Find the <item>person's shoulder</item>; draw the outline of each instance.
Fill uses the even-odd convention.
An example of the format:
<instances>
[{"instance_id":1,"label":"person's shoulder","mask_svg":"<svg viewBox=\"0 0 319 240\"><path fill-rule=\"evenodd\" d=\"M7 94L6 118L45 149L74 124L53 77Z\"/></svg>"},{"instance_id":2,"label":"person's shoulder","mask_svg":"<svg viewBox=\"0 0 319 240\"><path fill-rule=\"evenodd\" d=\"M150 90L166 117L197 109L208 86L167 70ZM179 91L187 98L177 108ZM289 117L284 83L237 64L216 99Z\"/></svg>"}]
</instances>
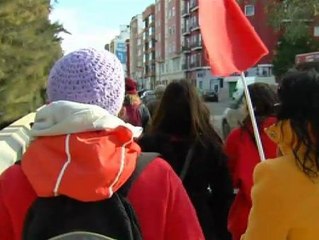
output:
<instances>
[{"instance_id":1,"label":"person's shoulder","mask_svg":"<svg viewBox=\"0 0 319 240\"><path fill-rule=\"evenodd\" d=\"M156 157L145 169L142 174L144 174L144 177L148 178L152 178L153 180L160 179L163 177L166 177L170 175L173 171L169 163L160 156L158 157Z\"/></svg>"},{"instance_id":2,"label":"person's shoulder","mask_svg":"<svg viewBox=\"0 0 319 240\"><path fill-rule=\"evenodd\" d=\"M160 157L156 157L155 159L150 162L139 176L135 181L132 187L132 192L140 192L153 193L158 194L159 188L161 193L167 192L170 187L175 184L178 178L175 174L169 163Z\"/></svg>"},{"instance_id":3,"label":"person's shoulder","mask_svg":"<svg viewBox=\"0 0 319 240\"><path fill-rule=\"evenodd\" d=\"M15 164L7 169L1 174L0 179L1 191L3 191L7 198L10 199L11 197L16 198L13 196L17 196L18 191L20 196L24 196L26 200L35 196L34 190L33 189L29 182L20 165Z\"/></svg>"},{"instance_id":4,"label":"person's shoulder","mask_svg":"<svg viewBox=\"0 0 319 240\"><path fill-rule=\"evenodd\" d=\"M21 179L21 178L25 178L21 167L20 164L14 164L8 168L1 174L0 179L2 183L10 182L14 181L15 182Z\"/></svg>"},{"instance_id":5,"label":"person's shoulder","mask_svg":"<svg viewBox=\"0 0 319 240\"><path fill-rule=\"evenodd\" d=\"M14 164L8 168L1 174L0 178L1 184L3 189L8 189L8 188L12 189L23 188L23 189L30 188L30 184L22 169L20 164Z\"/></svg>"},{"instance_id":6,"label":"person's shoulder","mask_svg":"<svg viewBox=\"0 0 319 240\"><path fill-rule=\"evenodd\" d=\"M180 181L169 164L165 160L160 157L157 157L149 163L142 172L137 178L134 182L129 193L129 198L134 202L155 201L155 202L161 199L164 201L172 190L177 188L181 183L177 182Z\"/></svg>"},{"instance_id":7,"label":"person's shoulder","mask_svg":"<svg viewBox=\"0 0 319 240\"><path fill-rule=\"evenodd\" d=\"M243 129L240 127L236 127L238 128L234 128L229 134L226 139L226 142L238 141L239 139L244 133Z\"/></svg>"},{"instance_id":8,"label":"person's shoulder","mask_svg":"<svg viewBox=\"0 0 319 240\"><path fill-rule=\"evenodd\" d=\"M288 172L290 173L296 171L298 171L298 168L295 162L293 155L284 155L286 156L282 156L275 158L266 160L261 162L256 166L256 170L255 170L258 174L262 174L265 172L275 175L283 176L281 175L283 175L282 171Z\"/></svg>"},{"instance_id":9,"label":"person's shoulder","mask_svg":"<svg viewBox=\"0 0 319 240\"><path fill-rule=\"evenodd\" d=\"M279 157L272 159L268 159L258 164L257 165L254 171L254 181L256 184L261 183L272 185L276 185L278 189L282 188L286 189L286 193L290 189L294 191L291 187L298 182L303 181L306 179L305 175L297 165L294 158L292 154L288 155Z\"/></svg>"},{"instance_id":10,"label":"person's shoulder","mask_svg":"<svg viewBox=\"0 0 319 240\"><path fill-rule=\"evenodd\" d=\"M151 105L151 107L157 104L158 101L155 99L148 101L146 104L147 107L150 107Z\"/></svg>"},{"instance_id":11,"label":"person's shoulder","mask_svg":"<svg viewBox=\"0 0 319 240\"><path fill-rule=\"evenodd\" d=\"M233 151L237 152L239 147L240 143L244 142L243 138L243 134L245 134L241 128L240 127L232 130L226 138L225 140L224 147L226 151L227 152L231 151L232 153Z\"/></svg>"}]
</instances>

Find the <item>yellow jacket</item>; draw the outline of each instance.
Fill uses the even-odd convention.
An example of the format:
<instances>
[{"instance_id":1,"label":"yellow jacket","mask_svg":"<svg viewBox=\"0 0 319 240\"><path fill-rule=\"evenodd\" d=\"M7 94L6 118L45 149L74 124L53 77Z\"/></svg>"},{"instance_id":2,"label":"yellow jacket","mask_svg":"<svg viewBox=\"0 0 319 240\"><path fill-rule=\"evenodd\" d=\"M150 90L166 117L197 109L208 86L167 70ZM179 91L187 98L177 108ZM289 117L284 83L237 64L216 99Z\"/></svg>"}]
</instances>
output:
<instances>
[{"instance_id":1,"label":"yellow jacket","mask_svg":"<svg viewBox=\"0 0 319 240\"><path fill-rule=\"evenodd\" d=\"M250 213L247 230L240 240L319 240L319 179L311 179L306 175L302 171L297 165L291 149L296 143L296 137L291 129L289 120L277 124L266 130L271 139L277 143L282 155L272 161L265 161L257 165L254 174L254 184L252 192L252 198L253 206ZM298 154L302 154L305 149L302 147Z\"/></svg>"}]
</instances>

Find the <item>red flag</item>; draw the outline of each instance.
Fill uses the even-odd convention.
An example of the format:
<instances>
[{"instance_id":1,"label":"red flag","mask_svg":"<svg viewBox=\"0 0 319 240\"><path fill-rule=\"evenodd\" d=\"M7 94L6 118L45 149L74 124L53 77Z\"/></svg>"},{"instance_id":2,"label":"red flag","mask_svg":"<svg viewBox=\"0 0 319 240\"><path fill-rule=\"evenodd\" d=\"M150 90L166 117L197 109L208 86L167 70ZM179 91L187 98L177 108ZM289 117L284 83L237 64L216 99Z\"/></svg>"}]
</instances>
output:
<instances>
[{"instance_id":1,"label":"red flag","mask_svg":"<svg viewBox=\"0 0 319 240\"><path fill-rule=\"evenodd\" d=\"M208 53L211 69L213 74L223 76L238 72L242 72L253 66L264 56L268 54L268 50L267 49L244 14L235 0L199 0L199 20L201 29L202 37Z\"/></svg>"}]
</instances>

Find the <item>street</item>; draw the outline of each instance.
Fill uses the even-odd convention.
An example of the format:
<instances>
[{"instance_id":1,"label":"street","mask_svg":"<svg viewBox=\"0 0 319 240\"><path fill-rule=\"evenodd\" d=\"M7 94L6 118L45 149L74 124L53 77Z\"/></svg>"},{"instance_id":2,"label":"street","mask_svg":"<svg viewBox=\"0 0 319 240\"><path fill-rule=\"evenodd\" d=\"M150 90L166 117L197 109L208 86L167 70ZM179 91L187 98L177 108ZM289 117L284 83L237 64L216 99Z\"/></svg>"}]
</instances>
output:
<instances>
[{"instance_id":1,"label":"street","mask_svg":"<svg viewBox=\"0 0 319 240\"><path fill-rule=\"evenodd\" d=\"M231 101L231 100L228 95L228 89L229 88L225 87L219 92L219 102L206 102L206 104L210 111L211 115L211 122L213 125L216 131L223 140L222 127L222 116L225 110L229 105Z\"/></svg>"}]
</instances>

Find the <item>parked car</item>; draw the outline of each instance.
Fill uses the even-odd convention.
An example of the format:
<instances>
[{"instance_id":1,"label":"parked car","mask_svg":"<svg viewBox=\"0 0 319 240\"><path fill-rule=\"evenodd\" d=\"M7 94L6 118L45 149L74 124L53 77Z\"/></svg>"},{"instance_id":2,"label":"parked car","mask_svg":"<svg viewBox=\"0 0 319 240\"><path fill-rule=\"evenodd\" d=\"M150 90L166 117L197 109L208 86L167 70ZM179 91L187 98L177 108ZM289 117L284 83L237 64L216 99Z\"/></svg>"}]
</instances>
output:
<instances>
[{"instance_id":1,"label":"parked car","mask_svg":"<svg viewBox=\"0 0 319 240\"><path fill-rule=\"evenodd\" d=\"M146 104L150 101L156 99L155 92L152 90L148 90L144 92L143 92L141 96L141 100L142 100L144 104Z\"/></svg>"},{"instance_id":2,"label":"parked car","mask_svg":"<svg viewBox=\"0 0 319 240\"><path fill-rule=\"evenodd\" d=\"M142 90L138 90L138 94L140 98L146 90L147 91L146 89L145 89L140 89Z\"/></svg>"},{"instance_id":3,"label":"parked car","mask_svg":"<svg viewBox=\"0 0 319 240\"><path fill-rule=\"evenodd\" d=\"M206 90L208 91L204 91L202 94L202 98L203 96L204 101L210 101L217 102L219 101L218 97L218 93L217 93L213 90Z\"/></svg>"},{"instance_id":4,"label":"parked car","mask_svg":"<svg viewBox=\"0 0 319 240\"><path fill-rule=\"evenodd\" d=\"M235 128L239 126L246 116L244 114L245 110L244 112L242 108L244 99L244 95L242 92L242 95L238 98L234 100L230 103L229 107L226 108L222 116L222 133L224 138L226 138L233 128Z\"/></svg>"}]
</instances>

